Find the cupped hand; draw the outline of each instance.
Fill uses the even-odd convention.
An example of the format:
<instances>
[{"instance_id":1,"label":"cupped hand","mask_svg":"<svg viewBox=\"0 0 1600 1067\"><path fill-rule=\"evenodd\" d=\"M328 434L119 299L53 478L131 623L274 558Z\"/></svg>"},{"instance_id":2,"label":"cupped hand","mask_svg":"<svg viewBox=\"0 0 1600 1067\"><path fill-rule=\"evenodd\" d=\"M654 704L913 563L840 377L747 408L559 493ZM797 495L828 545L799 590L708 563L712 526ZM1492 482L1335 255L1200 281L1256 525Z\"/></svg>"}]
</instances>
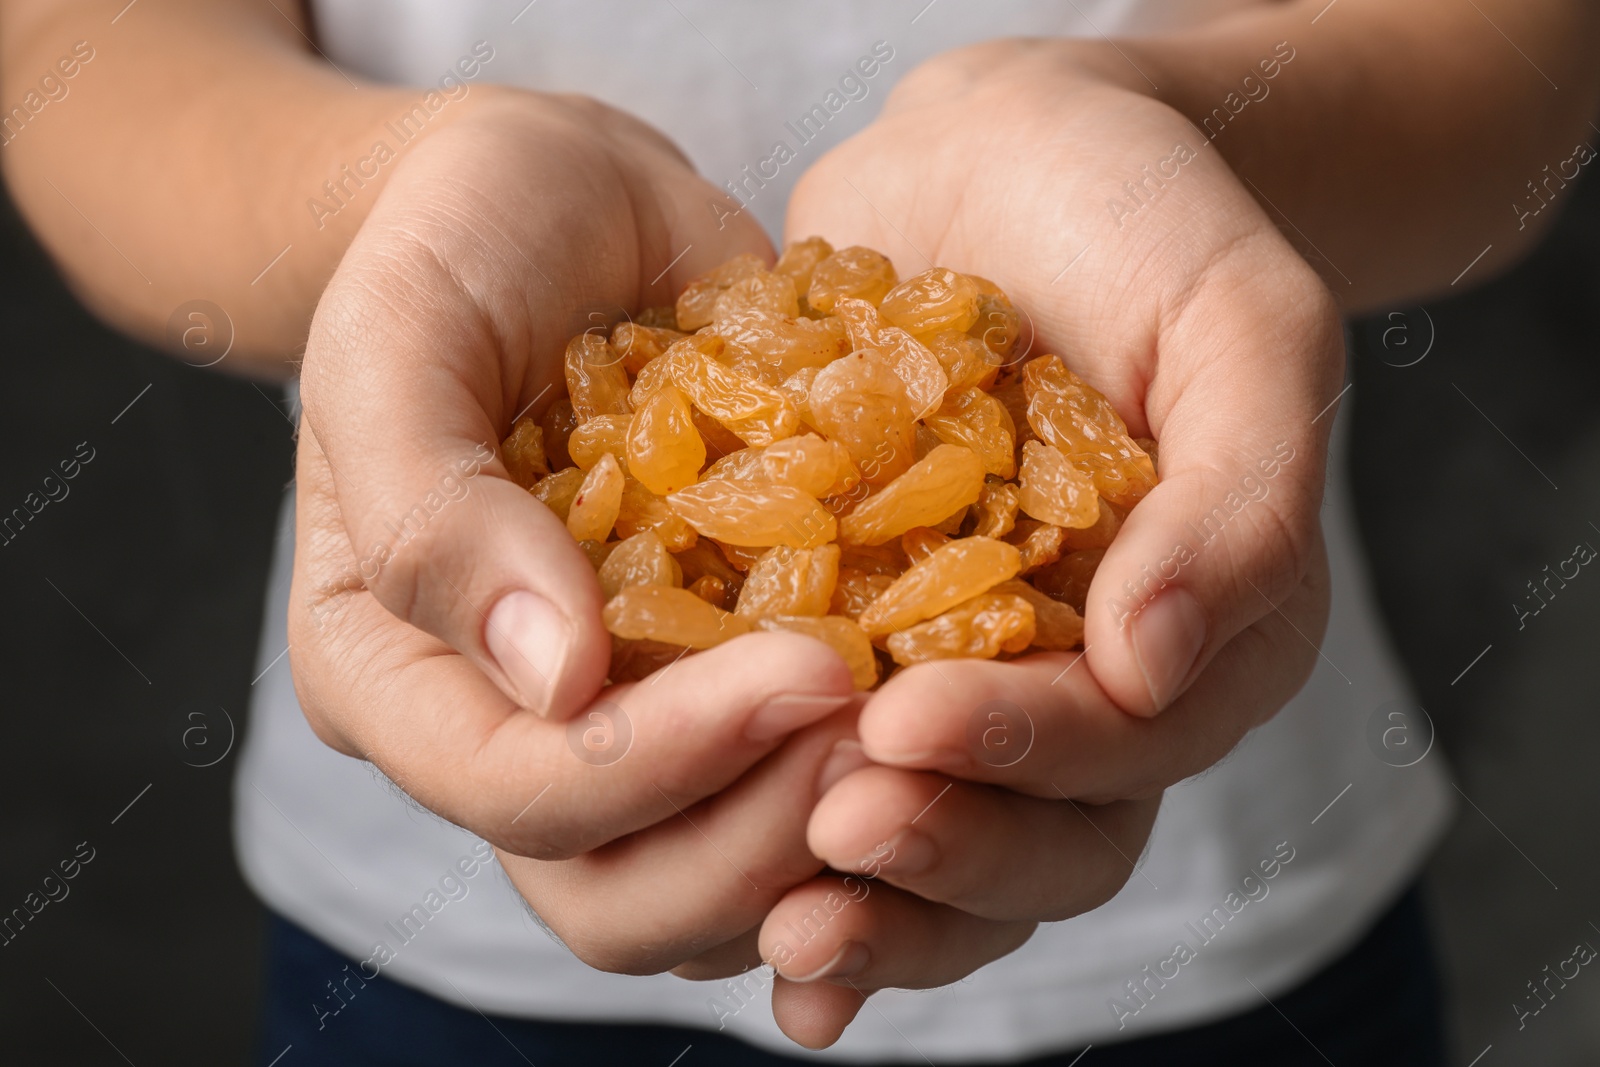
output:
<instances>
[{"instance_id":1,"label":"cupped hand","mask_svg":"<svg viewBox=\"0 0 1600 1067\"><path fill-rule=\"evenodd\" d=\"M1089 74L1071 42L995 42L942 56L908 75L872 126L825 157L803 178L790 206L789 237L817 234L886 251L907 277L938 264L995 280L1032 319L1031 356L1052 351L1113 401L1134 435L1158 439L1160 482L1124 523L1088 591L1084 653L1042 653L1011 662L934 661L902 671L869 700L859 719L860 741L876 765L844 777L821 800L807 828L810 847L836 871L871 876L872 891L836 911L825 904L848 883L829 873L788 893L762 927L761 954L779 965L773 1005L781 1027L806 1046L833 1042L874 988L941 986L1022 945L1036 922L1063 919L1105 903L1128 879L1150 833L1163 788L1210 766L1293 696L1311 671L1330 600L1319 518L1331 404L1342 376L1342 340L1332 299L1197 128L1167 106ZM833 919L798 948L786 931L819 908Z\"/></svg>"},{"instance_id":2,"label":"cupped hand","mask_svg":"<svg viewBox=\"0 0 1600 1067\"><path fill-rule=\"evenodd\" d=\"M791 635L751 634L634 683L603 689L610 643L600 619L601 595L590 563L553 512L509 479L495 449L517 415L550 402L567 339L630 308L668 303L690 278L740 252L771 253L753 222L717 228L705 204L716 195L666 140L635 120L591 101L484 90L471 113L406 149L319 303L304 362L290 652L299 701L317 735L342 753L369 760L421 804L497 845L517 886L582 957L614 970L666 970L752 929L784 889L821 869L804 847L804 820L828 742L797 743L733 790L747 804L699 803L740 779L795 730L820 721L852 698L849 669L821 644ZM744 893L739 904L714 911L631 908L590 926L591 904L626 900L650 888L687 900L710 901ZM755 841L745 871L705 862L695 828ZM571 864L537 862L570 858L626 837L626 842Z\"/></svg>"}]
</instances>

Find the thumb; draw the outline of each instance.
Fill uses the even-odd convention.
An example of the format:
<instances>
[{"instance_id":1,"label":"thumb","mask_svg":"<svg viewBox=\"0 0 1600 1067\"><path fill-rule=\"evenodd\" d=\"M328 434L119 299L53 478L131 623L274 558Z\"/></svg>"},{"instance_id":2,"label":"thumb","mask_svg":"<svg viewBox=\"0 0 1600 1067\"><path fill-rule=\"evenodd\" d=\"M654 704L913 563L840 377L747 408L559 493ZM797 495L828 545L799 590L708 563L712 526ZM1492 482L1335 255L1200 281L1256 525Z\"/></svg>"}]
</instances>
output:
<instances>
[{"instance_id":1,"label":"thumb","mask_svg":"<svg viewBox=\"0 0 1600 1067\"><path fill-rule=\"evenodd\" d=\"M1144 410L1158 441L1160 482L1131 513L1103 558L1089 590L1085 624L1086 653L1094 676L1118 704L1134 714L1153 715L1168 706L1194 680L1216 652L1318 572L1320 510L1330 415L1318 416L1337 393L1343 349L1337 316L1325 289L1292 253L1255 249L1229 258L1207 273L1184 310L1158 340L1156 369ZM1269 658L1275 669L1303 673L1315 659L1322 620Z\"/></svg>"}]
</instances>

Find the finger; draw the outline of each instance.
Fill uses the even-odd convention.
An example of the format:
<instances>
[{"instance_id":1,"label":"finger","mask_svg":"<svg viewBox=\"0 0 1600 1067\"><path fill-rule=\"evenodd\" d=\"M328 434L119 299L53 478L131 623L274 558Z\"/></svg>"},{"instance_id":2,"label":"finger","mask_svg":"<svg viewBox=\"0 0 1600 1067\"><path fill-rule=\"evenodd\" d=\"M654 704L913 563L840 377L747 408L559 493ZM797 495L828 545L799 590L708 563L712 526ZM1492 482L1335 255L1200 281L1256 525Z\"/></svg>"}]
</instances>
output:
<instances>
[{"instance_id":1,"label":"finger","mask_svg":"<svg viewBox=\"0 0 1600 1067\"><path fill-rule=\"evenodd\" d=\"M773 1012L781 1029L814 1048L831 1043L853 1015L839 1019L839 1009L849 1007L849 1001L828 993L810 997L806 991L815 985L845 985L858 993L883 988L934 988L960 980L978 968L1017 949L1033 934L1034 922L993 922L865 879L824 876L795 887L773 909L761 927L761 956L773 963L782 979L774 988ZM785 1024L795 1020L797 1033Z\"/></svg>"},{"instance_id":2,"label":"finger","mask_svg":"<svg viewBox=\"0 0 1600 1067\"><path fill-rule=\"evenodd\" d=\"M839 740L854 735L854 713L848 709L798 734L722 792L668 814L662 821L581 855L557 863L505 856L506 868L514 884L558 936L587 964L608 971L649 975L689 963L686 974L703 979L736 974L760 963L755 928L789 888L814 876L822 866L805 845L806 821L817 795L819 774Z\"/></svg>"},{"instance_id":3,"label":"finger","mask_svg":"<svg viewBox=\"0 0 1600 1067\"><path fill-rule=\"evenodd\" d=\"M358 567L317 576L329 586L368 588L388 610L465 654L519 704L563 720L594 696L606 674L608 639L600 620L600 595L591 568L556 516L508 478L495 449L516 415L548 403L562 379L560 352L596 307L614 315L638 304L646 289L672 284L664 269L690 233L710 229L710 213L661 218L685 193L661 194L597 138L578 139L556 121L516 113L498 143L496 170L518 172L521 187L554 191L508 209L491 175L478 182L465 178L452 144L470 158L483 131L453 125L393 176L319 304L308 345L303 381L306 433L301 455L321 449L335 474L341 515ZM699 257L749 239L749 230L735 228L701 242Z\"/></svg>"},{"instance_id":4,"label":"finger","mask_svg":"<svg viewBox=\"0 0 1600 1067\"><path fill-rule=\"evenodd\" d=\"M918 896L992 920L1056 921L1086 912L1110 900L1129 879L1154 821L1160 798L1088 806L1063 798L1041 799L990 786L954 781L941 775L872 766L848 775L825 795L812 814L806 834L810 850L836 870L867 873Z\"/></svg>"},{"instance_id":5,"label":"finger","mask_svg":"<svg viewBox=\"0 0 1600 1067\"><path fill-rule=\"evenodd\" d=\"M1080 653L1041 653L1004 663L972 660L919 665L900 672L869 698L858 723L866 755L877 763L910 769L935 770L967 780L992 783L1047 800L1066 796L1094 803L1149 796L1208 767L1231 751L1245 733L1281 708L1301 687L1319 658L1314 642L1327 598L1327 571L1318 540L1318 561L1288 600L1229 642L1195 683L1165 712L1154 719L1127 715L1102 688Z\"/></svg>"}]
</instances>

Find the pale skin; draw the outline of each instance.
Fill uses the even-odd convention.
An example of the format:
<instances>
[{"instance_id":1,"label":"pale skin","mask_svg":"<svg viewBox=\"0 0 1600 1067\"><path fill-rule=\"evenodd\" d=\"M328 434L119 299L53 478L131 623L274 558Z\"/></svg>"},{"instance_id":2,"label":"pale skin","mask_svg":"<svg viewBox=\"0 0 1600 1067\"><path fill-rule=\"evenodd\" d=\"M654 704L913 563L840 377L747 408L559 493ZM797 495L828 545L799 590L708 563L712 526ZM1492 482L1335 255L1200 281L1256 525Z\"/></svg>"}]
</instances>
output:
<instances>
[{"instance_id":1,"label":"pale skin","mask_svg":"<svg viewBox=\"0 0 1600 1067\"><path fill-rule=\"evenodd\" d=\"M1058 351L1160 445L1162 482L1126 525L1089 593L1087 654L1044 654L1008 664L949 663L907 670L863 703L833 653L803 637L757 634L681 662L653 680L602 690L606 643L590 567L550 513L507 480L498 461L359 591L327 591L423 495L560 378L560 345L593 311L664 303L694 275L740 251L771 252L748 218L718 226L703 204L714 194L661 135L602 105L476 84L320 229L303 204L419 92L349 83L311 51L290 7L253 0L143 0L111 25L124 3L13 1L0 10L0 69L8 108L81 39L96 55L0 154L12 193L85 302L126 331L161 341L173 307L201 296L227 309L238 338L224 369L282 378L305 346L291 657L301 702L316 733L340 751L371 760L425 805L492 841L521 892L583 960L609 970L715 976L774 961L777 1021L800 1044L830 1044L876 988L946 984L1017 948L1035 927L1100 905L1130 877L1165 787L1209 766L1292 696L1312 667L1329 597L1318 519L1327 433L1342 366L1337 314L1438 293L1489 243L1475 279L1515 261L1554 212L1519 230L1511 208L1545 164L1570 157L1596 107L1600 13L1578 0L1273 3L1185 34L1133 42L998 42L940 57L905 78L873 126L814 165L791 201L789 235L880 247L909 275L934 262L992 277L1031 313L1040 350ZM1253 464L1283 442L1294 450L1265 497L1131 616L1114 605ZM997 698L1026 708L1037 732L1027 757L1005 769L978 760L965 741L972 710ZM606 768L573 757L566 722L617 706L633 726L632 750ZM825 868L874 874L870 889L805 945L781 945L783 928L841 885ZM1214 141L1196 127L1285 40L1296 56ZM1106 206L1182 141L1195 157L1131 215ZM564 634L566 655L533 663Z\"/></svg>"}]
</instances>

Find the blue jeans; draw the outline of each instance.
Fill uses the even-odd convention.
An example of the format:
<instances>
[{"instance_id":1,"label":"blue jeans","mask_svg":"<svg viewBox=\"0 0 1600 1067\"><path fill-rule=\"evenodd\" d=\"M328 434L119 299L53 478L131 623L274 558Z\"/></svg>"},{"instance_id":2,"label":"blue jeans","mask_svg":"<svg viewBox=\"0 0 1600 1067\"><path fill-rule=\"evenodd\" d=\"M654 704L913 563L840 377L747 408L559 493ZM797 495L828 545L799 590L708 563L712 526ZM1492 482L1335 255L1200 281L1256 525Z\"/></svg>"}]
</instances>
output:
<instances>
[{"instance_id":1,"label":"blue jeans","mask_svg":"<svg viewBox=\"0 0 1600 1067\"><path fill-rule=\"evenodd\" d=\"M370 981L320 1031L312 1002L325 1002L325 981L352 961L282 918L273 917L268 946L268 978L259 1065L264 1067L292 1045L277 1067L505 1067L591 1065L610 1067L780 1067L806 1061L760 1050L721 1033L662 1025L598 1024L481 1016L379 976ZM1252 1011L1195 1028L1117 1044L1096 1044L1081 1061L1081 1067L1302 1067L1442 1067L1446 1063L1434 959L1420 899L1414 888L1383 916L1359 944L1301 986ZM1069 1067L1084 1050L1073 1048L1025 1062L1033 1067Z\"/></svg>"}]
</instances>

